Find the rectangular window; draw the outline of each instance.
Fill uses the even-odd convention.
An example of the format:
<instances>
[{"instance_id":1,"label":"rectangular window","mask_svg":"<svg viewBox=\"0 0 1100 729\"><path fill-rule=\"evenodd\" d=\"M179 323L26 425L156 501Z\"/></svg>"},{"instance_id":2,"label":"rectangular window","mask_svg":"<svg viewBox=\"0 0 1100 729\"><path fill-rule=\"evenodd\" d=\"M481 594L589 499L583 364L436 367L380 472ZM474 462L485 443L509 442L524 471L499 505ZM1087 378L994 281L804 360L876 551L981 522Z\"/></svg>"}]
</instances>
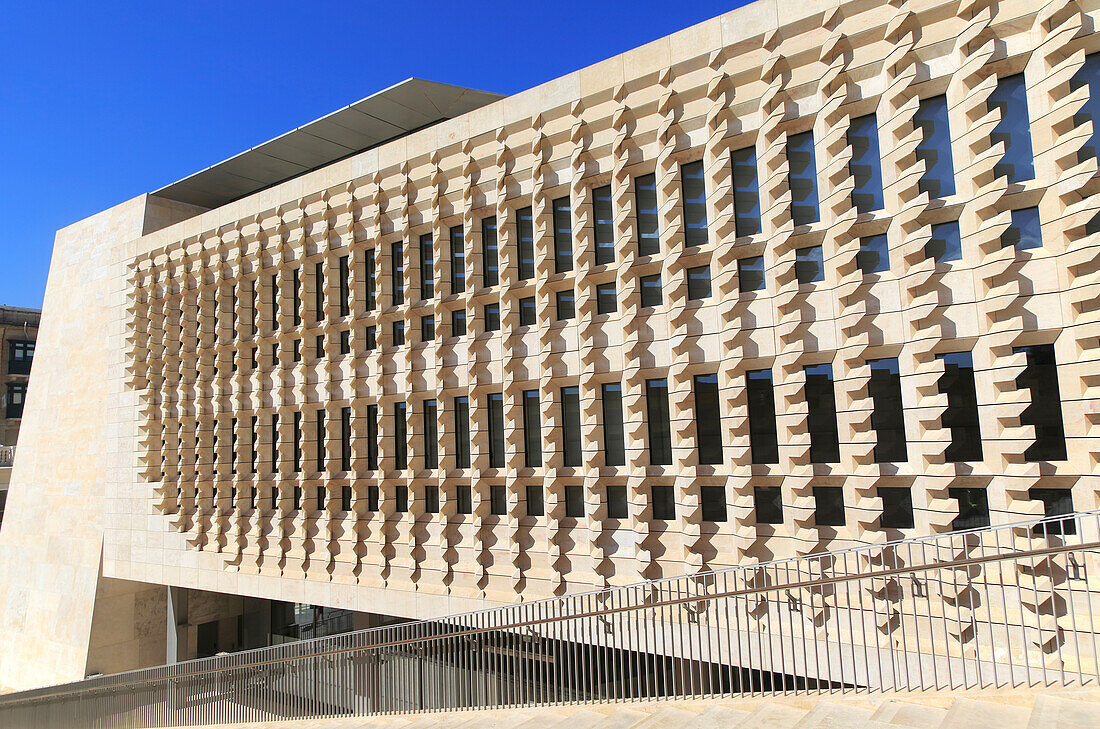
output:
<instances>
[{"instance_id":1,"label":"rectangular window","mask_svg":"<svg viewBox=\"0 0 1100 729\"><path fill-rule=\"evenodd\" d=\"M837 486L814 486L813 491L815 502L815 526L844 526L846 522L843 493L843 487Z\"/></svg>"},{"instance_id":2,"label":"rectangular window","mask_svg":"<svg viewBox=\"0 0 1100 729\"><path fill-rule=\"evenodd\" d=\"M627 489L625 485L608 485L606 488L607 500L607 518L620 520L629 518L628 498Z\"/></svg>"},{"instance_id":3,"label":"rectangular window","mask_svg":"<svg viewBox=\"0 0 1100 729\"><path fill-rule=\"evenodd\" d=\"M351 471L352 450L351 415L352 411L350 407L344 407L341 411L341 470L346 472Z\"/></svg>"},{"instance_id":4,"label":"rectangular window","mask_svg":"<svg viewBox=\"0 0 1100 729\"><path fill-rule=\"evenodd\" d=\"M911 529L915 527L911 493L909 487L878 487L877 492L882 501L883 509L880 519L880 527L890 529Z\"/></svg>"},{"instance_id":5,"label":"rectangular window","mask_svg":"<svg viewBox=\"0 0 1100 729\"><path fill-rule=\"evenodd\" d=\"M342 486L341 491L341 510L346 513L351 511L352 507L352 495L353 491L351 486Z\"/></svg>"},{"instance_id":6,"label":"rectangular window","mask_svg":"<svg viewBox=\"0 0 1100 729\"><path fill-rule=\"evenodd\" d=\"M325 411L319 408L316 412L316 466L318 471L324 471L326 459L325 426Z\"/></svg>"},{"instance_id":7,"label":"rectangular window","mask_svg":"<svg viewBox=\"0 0 1100 729\"><path fill-rule=\"evenodd\" d=\"M682 202L685 228L685 246L690 247L702 245L708 243L708 223L706 205L706 194L705 177L702 160L681 165Z\"/></svg>"},{"instance_id":8,"label":"rectangular window","mask_svg":"<svg viewBox=\"0 0 1100 729\"><path fill-rule=\"evenodd\" d=\"M711 284L710 265L707 266L694 267L687 269L688 300L699 300L711 297Z\"/></svg>"},{"instance_id":9,"label":"rectangular window","mask_svg":"<svg viewBox=\"0 0 1100 729\"><path fill-rule=\"evenodd\" d=\"M752 464L773 464L779 461L778 449L777 424L774 397L773 379L770 369L763 369L746 372L746 383L748 402L748 413Z\"/></svg>"},{"instance_id":10,"label":"rectangular window","mask_svg":"<svg viewBox=\"0 0 1100 729\"><path fill-rule=\"evenodd\" d=\"M456 486L456 509L457 513L467 515L473 513L472 486L469 484L460 484Z\"/></svg>"},{"instance_id":11,"label":"rectangular window","mask_svg":"<svg viewBox=\"0 0 1100 729\"><path fill-rule=\"evenodd\" d=\"M367 469L375 472L378 468L378 454L379 450L378 431L378 404L371 404L367 406L366 415L366 427Z\"/></svg>"},{"instance_id":12,"label":"rectangular window","mask_svg":"<svg viewBox=\"0 0 1100 729\"><path fill-rule=\"evenodd\" d=\"M391 247L391 260L392 296L394 305L399 305L404 303L404 273L403 242L394 242Z\"/></svg>"},{"instance_id":13,"label":"rectangular window","mask_svg":"<svg viewBox=\"0 0 1100 729\"><path fill-rule=\"evenodd\" d=\"M438 467L438 437L437 404L436 399L426 399L423 406L423 419L424 429L423 434L424 456L424 469L434 469Z\"/></svg>"},{"instance_id":14,"label":"rectangular window","mask_svg":"<svg viewBox=\"0 0 1100 729\"><path fill-rule=\"evenodd\" d=\"M315 355L317 359L321 359L325 356L324 347L324 335L317 335L315 338Z\"/></svg>"},{"instance_id":15,"label":"rectangular window","mask_svg":"<svg viewBox=\"0 0 1100 729\"><path fill-rule=\"evenodd\" d=\"M499 331L500 327L500 305L495 303L493 304L487 304L484 309L485 332Z\"/></svg>"},{"instance_id":16,"label":"rectangular window","mask_svg":"<svg viewBox=\"0 0 1100 729\"><path fill-rule=\"evenodd\" d=\"M301 277L300 268L295 268L292 274L292 290L293 312L292 320L295 327L301 325L301 310L302 306L301 297Z\"/></svg>"},{"instance_id":17,"label":"rectangular window","mask_svg":"<svg viewBox=\"0 0 1100 729\"><path fill-rule=\"evenodd\" d=\"M615 259L615 242L611 186L607 185L592 190L593 200L593 215L595 223L595 265L613 263Z\"/></svg>"},{"instance_id":18,"label":"rectangular window","mask_svg":"<svg viewBox=\"0 0 1100 729\"><path fill-rule=\"evenodd\" d=\"M832 367L828 364L805 367L808 414L807 422L810 435L810 461L814 463L834 463L839 461L839 439L837 423Z\"/></svg>"},{"instance_id":19,"label":"rectangular window","mask_svg":"<svg viewBox=\"0 0 1100 729\"><path fill-rule=\"evenodd\" d=\"M1091 158L1097 158L1097 135L1100 135L1100 53L1093 53L1085 57L1084 63L1071 80L1071 89L1075 91L1083 86L1089 87L1089 92L1082 107L1073 117L1073 123L1075 127L1079 127L1089 121L1093 121L1092 136L1089 140L1078 152L1078 163ZM1091 88L1097 88L1096 94L1091 92Z\"/></svg>"},{"instance_id":20,"label":"rectangular window","mask_svg":"<svg viewBox=\"0 0 1100 729\"><path fill-rule=\"evenodd\" d=\"M990 526L990 518L986 488L976 487L957 487L948 489L948 497L958 502L958 515L952 520L952 530L957 531L987 527Z\"/></svg>"},{"instance_id":21,"label":"rectangular window","mask_svg":"<svg viewBox=\"0 0 1100 729\"><path fill-rule=\"evenodd\" d=\"M667 485L652 485L650 489L652 516L654 520L670 521L675 519L675 496L674 487Z\"/></svg>"},{"instance_id":22,"label":"rectangular window","mask_svg":"<svg viewBox=\"0 0 1100 729\"><path fill-rule=\"evenodd\" d=\"M584 518L584 491L583 486L576 484L565 484L566 518Z\"/></svg>"},{"instance_id":23,"label":"rectangular window","mask_svg":"<svg viewBox=\"0 0 1100 729\"><path fill-rule=\"evenodd\" d=\"M420 292L422 300L431 299L434 295L434 256L433 241L430 234L425 234L420 236L419 244L420 260Z\"/></svg>"},{"instance_id":24,"label":"rectangular window","mask_svg":"<svg viewBox=\"0 0 1100 729\"><path fill-rule=\"evenodd\" d=\"M792 196L792 219L796 226L817 222L819 218L817 175L813 134L811 130L803 133L789 135L787 142L787 156L789 168L789 185Z\"/></svg>"},{"instance_id":25,"label":"rectangular window","mask_svg":"<svg viewBox=\"0 0 1100 729\"><path fill-rule=\"evenodd\" d=\"M326 497L327 495L325 487L321 486L317 486L315 494L316 500L316 507L318 511L323 511L326 507Z\"/></svg>"},{"instance_id":26,"label":"rectangular window","mask_svg":"<svg viewBox=\"0 0 1100 729\"><path fill-rule=\"evenodd\" d=\"M457 337L466 335L466 310L455 310L451 312L451 336Z\"/></svg>"},{"instance_id":27,"label":"rectangular window","mask_svg":"<svg viewBox=\"0 0 1100 729\"><path fill-rule=\"evenodd\" d=\"M519 300L519 322L520 326L530 326L536 324L536 301L534 297L524 297Z\"/></svg>"},{"instance_id":28,"label":"rectangular window","mask_svg":"<svg viewBox=\"0 0 1100 729\"><path fill-rule=\"evenodd\" d=\"M979 461L983 459L973 362L970 351L937 355L944 363L945 370L938 383L939 394L947 394L948 404L941 417L941 425L951 430L951 442L945 452L945 461L950 462Z\"/></svg>"},{"instance_id":29,"label":"rectangular window","mask_svg":"<svg viewBox=\"0 0 1100 729\"><path fill-rule=\"evenodd\" d=\"M986 101L990 110L997 108L1000 112L1000 119L990 136L990 140L993 145L1004 143L1004 155L994 168L995 177L1007 177L1009 183L1018 183L1034 179L1034 164L1024 75L1022 73L998 79L996 88Z\"/></svg>"},{"instance_id":30,"label":"rectangular window","mask_svg":"<svg viewBox=\"0 0 1100 729\"><path fill-rule=\"evenodd\" d=\"M656 189L655 174L649 174L635 178L635 197L638 232L638 256L654 255L660 252L658 206Z\"/></svg>"},{"instance_id":31,"label":"rectangular window","mask_svg":"<svg viewBox=\"0 0 1100 729\"><path fill-rule=\"evenodd\" d=\"M641 292L640 297L642 307L652 307L661 305L663 302L662 285L660 273L655 275L643 276L639 278Z\"/></svg>"},{"instance_id":32,"label":"rectangular window","mask_svg":"<svg viewBox=\"0 0 1100 729\"><path fill-rule=\"evenodd\" d=\"M377 349L377 330L376 326L372 325L365 328L365 349L369 351Z\"/></svg>"},{"instance_id":33,"label":"rectangular window","mask_svg":"<svg viewBox=\"0 0 1100 729\"><path fill-rule=\"evenodd\" d=\"M296 411L293 418L293 470L296 474L301 472L302 460L302 412Z\"/></svg>"},{"instance_id":34,"label":"rectangular window","mask_svg":"<svg viewBox=\"0 0 1100 729\"><path fill-rule=\"evenodd\" d=\"M271 288L272 292L271 307L272 327L274 331L279 329L279 296L278 277L274 273L271 277Z\"/></svg>"},{"instance_id":35,"label":"rectangular window","mask_svg":"<svg viewBox=\"0 0 1100 729\"><path fill-rule=\"evenodd\" d=\"M616 287L614 283L606 283L596 285L597 311L598 315L614 313L617 311L617 298Z\"/></svg>"},{"instance_id":36,"label":"rectangular window","mask_svg":"<svg viewBox=\"0 0 1100 729\"><path fill-rule=\"evenodd\" d=\"M888 271L890 267L888 238L886 234L879 234L866 237L860 239L860 249L857 254L857 264L864 275Z\"/></svg>"},{"instance_id":37,"label":"rectangular window","mask_svg":"<svg viewBox=\"0 0 1100 729\"><path fill-rule=\"evenodd\" d=\"M723 460L718 378L717 374L694 375L693 382L698 455L700 464L720 464Z\"/></svg>"},{"instance_id":38,"label":"rectangular window","mask_svg":"<svg viewBox=\"0 0 1100 729\"><path fill-rule=\"evenodd\" d=\"M1071 517L1075 514L1072 499L1072 490L1067 488L1041 488L1035 487L1028 490L1029 499L1042 501L1044 510L1044 519L1049 520L1034 526L1032 533L1036 536L1061 535L1073 535L1077 533L1076 520Z\"/></svg>"},{"instance_id":39,"label":"rectangular window","mask_svg":"<svg viewBox=\"0 0 1100 729\"><path fill-rule=\"evenodd\" d=\"M465 256L464 229L461 225L451 227L449 232L450 256L450 282L452 294L463 292L465 288Z\"/></svg>"},{"instance_id":40,"label":"rectangular window","mask_svg":"<svg viewBox=\"0 0 1100 729\"><path fill-rule=\"evenodd\" d=\"M798 284L806 284L824 281L823 247L819 245L796 249L796 260L795 267Z\"/></svg>"},{"instance_id":41,"label":"rectangular window","mask_svg":"<svg viewBox=\"0 0 1100 729\"><path fill-rule=\"evenodd\" d=\"M761 216L759 192L757 157L755 146L733 151L731 155L734 195L735 231L737 238L761 233Z\"/></svg>"},{"instance_id":42,"label":"rectangular window","mask_svg":"<svg viewBox=\"0 0 1100 729\"><path fill-rule=\"evenodd\" d=\"M874 450L875 463L902 462L907 460L907 450L899 364L895 357L867 361L870 368L869 392L873 403L873 411L871 415L871 425L876 431L877 440Z\"/></svg>"},{"instance_id":43,"label":"rectangular window","mask_svg":"<svg viewBox=\"0 0 1100 729\"><path fill-rule=\"evenodd\" d=\"M507 514L507 493L504 485L490 485L490 509L492 515L503 516Z\"/></svg>"},{"instance_id":44,"label":"rectangular window","mask_svg":"<svg viewBox=\"0 0 1100 729\"><path fill-rule=\"evenodd\" d=\"M351 350L350 341L350 332L346 330L339 331L340 351L341 354L349 354Z\"/></svg>"},{"instance_id":45,"label":"rectangular window","mask_svg":"<svg viewBox=\"0 0 1100 729\"><path fill-rule=\"evenodd\" d=\"M563 461L564 465L568 467L582 466L581 414L580 416L579 388L577 386L561 387L561 408L564 446Z\"/></svg>"},{"instance_id":46,"label":"rectangular window","mask_svg":"<svg viewBox=\"0 0 1100 729\"><path fill-rule=\"evenodd\" d=\"M530 484L525 487L526 503L526 512L528 517L539 517L544 516L545 511L542 485Z\"/></svg>"},{"instance_id":47,"label":"rectangular window","mask_svg":"<svg viewBox=\"0 0 1100 729\"><path fill-rule=\"evenodd\" d=\"M482 220L482 244L483 286L494 286L499 284L499 256L497 222L495 217L489 217Z\"/></svg>"},{"instance_id":48,"label":"rectangular window","mask_svg":"<svg viewBox=\"0 0 1100 729\"><path fill-rule=\"evenodd\" d=\"M374 249L369 249L364 252L365 259L366 287L366 298L365 307L367 311L373 311L376 307L376 293L377 289L376 278L376 258Z\"/></svg>"},{"instance_id":49,"label":"rectangular window","mask_svg":"<svg viewBox=\"0 0 1100 729\"><path fill-rule=\"evenodd\" d=\"M945 94L921 99L914 121L914 126L921 130L921 139L916 150L916 158L925 162L925 170L918 184L918 191L927 193L933 199L948 197L955 194L955 185L950 133L948 122L948 107Z\"/></svg>"},{"instance_id":50,"label":"rectangular window","mask_svg":"<svg viewBox=\"0 0 1100 729\"><path fill-rule=\"evenodd\" d=\"M395 469L406 469L408 464L407 455L407 433L406 404L402 402L394 403L394 455Z\"/></svg>"},{"instance_id":51,"label":"rectangular window","mask_svg":"<svg viewBox=\"0 0 1100 729\"><path fill-rule=\"evenodd\" d=\"M404 513L408 511L408 485L396 485L394 491L394 511L398 513Z\"/></svg>"},{"instance_id":52,"label":"rectangular window","mask_svg":"<svg viewBox=\"0 0 1100 729\"><path fill-rule=\"evenodd\" d=\"M1061 406L1054 345L1035 345L1013 349L1014 353L1026 355L1027 364L1024 370L1016 379L1017 388L1030 390L1030 403L1019 417L1022 425L1034 427L1035 441L1024 451L1026 461L1058 461L1067 459L1067 452Z\"/></svg>"},{"instance_id":53,"label":"rectangular window","mask_svg":"<svg viewBox=\"0 0 1100 729\"><path fill-rule=\"evenodd\" d=\"M852 149L852 157L849 163L849 171L855 182L852 198L854 206L860 214L880 210L884 207L883 187L881 171L881 161L876 114L870 114L852 119L847 135L848 144Z\"/></svg>"},{"instance_id":54,"label":"rectangular window","mask_svg":"<svg viewBox=\"0 0 1100 729\"><path fill-rule=\"evenodd\" d=\"M518 249L518 279L527 280L534 277L535 266L532 211L531 206L516 210L517 245Z\"/></svg>"},{"instance_id":55,"label":"rectangular window","mask_svg":"<svg viewBox=\"0 0 1100 729\"><path fill-rule=\"evenodd\" d=\"M435 327L434 316L423 316L421 319L421 342L429 342L435 340Z\"/></svg>"},{"instance_id":56,"label":"rectangular window","mask_svg":"<svg viewBox=\"0 0 1100 729\"><path fill-rule=\"evenodd\" d=\"M557 292L556 297L557 320L569 320L575 318L575 296L573 290Z\"/></svg>"},{"instance_id":57,"label":"rectangular window","mask_svg":"<svg viewBox=\"0 0 1100 729\"><path fill-rule=\"evenodd\" d=\"M764 290L765 286L764 260L762 256L752 256L737 260L739 292L743 293Z\"/></svg>"},{"instance_id":58,"label":"rectangular window","mask_svg":"<svg viewBox=\"0 0 1100 729\"><path fill-rule=\"evenodd\" d=\"M782 491L780 487L767 487L755 486L754 491L754 499L755 519L757 524L782 524L783 518Z\"/></svg>"},{"instance_id":59,"label":"rectangular window","mask_svg":"<svg viewBox=\"0 0 1100 729\"><path fill-rule=\"evenodd\" d=\"M962 259L961 240L958 222L953 221L931 226L931 238L925 245L925 257L934 259L938 263Z\"/></svg>"},{"instance_id":60,"label":"rectangular window","mask_svg":"<svg viewBox=\"0 0 1100 729\"><path fill-rule=\"evenodd\" d=\"M560 273L573 270L572 235L572 229L570 203L570 197L557 198L552 202L553 234L555 257L555 272Z\"/></svg>"},{"instance_id":61,"label":"rectangular window","mask_svg":"<svg viewBox=\"0 0 1100 729\"><path fill-rule=\"evenodd\" d=\"M270 453L271 471L274 475L279 473L279 415L276 413L271 416L271 449Z\"/></svg>"},{"instance_id":62,"label":"rectangular window","mask_svg":"<svg viewBox=\"0 0 1100 729\"><path fill-rule=\"evenodd\" d=\"M1038 207L1031 207L1011 211L1011 222L1008 228L1002 233L1001 240L1002 247L1014 246L1018 250L1024 250L1042 247L1041 227Z\"/></svg>"},{"instance_id":63,"label":"rectangular window","mask_svg":"<svg viewBox=\"0 0 1100 729\"><path fill-rule=\"evenodd\" d=\"M349 256L343 256L339 258L339 306L340 316L343 317L350 315L350 280Z\"/></svg>"},{"instance_id":64,"label":"rectangular window","mask_svg":"<svg viewBox=\"0 0 1100 729\"><path fill-rule=\"evenodd\" d=\"M322 262L317 262L315 268L315 320L320 321L325 318L324 306L325 302L325 285L324 266Z\"/></svg>"},{"instance_id":65,"label":"rectangular window","mask_svg":"<svg viewBox=\"0 0 1100 729\"><path fill-rule=\"evenodd\" d=\"M703 485L700 489L700 497L702 516L702 521L719 523L727 521L727 508L725 488L723 486Z\"/></svg>"},{"instance_id":66,"label":"rectangular window","mask_svg":"<svg viewBox=\"0 0 1100 729\"><path fill-rule=\"evenodd\" d=\"M367 486L367 509L371 512L377 512L379 509L379 486L371 484Z\"/></svg>"},{"instance_id":67,"label":"rectangular window","mask_svg":"<svg viewBox=\"0 0 1100 729\"><path fill-rule=\"evenodd\" d=\"M667 380L663 378L646 380L646 398L650 461L651 465L672 465L671 425L670 420L669 401Z\"/></svg>"},{"instance_id":68,"label":"rectangular window","mask_svg":"<svg viewBox=\"0 0 1100 729\"><path fill-rule=\"evenodd\" d=\"M249 447L250 453L250 473L255 474L257 470L258 451L257 447L258 443L258 416L252 416L250 423L250 443Z\"/></svg>"},{"instance_id":69,"label":"rectangular window","mask_svg":"<svg viewBox=\"0 0 1100 729\"><path fill-rule=\"evenodd\" d=\"M620 466L625 464L625 441L624 422L622 406L622 391L620 383L606 383L601 386L601 397L603 424L605 465L610 466Z\"/></svg>"},{"instance_id":70,"label":"rectangular window","mask_svg":"<svg viewBox=\"0 0 1100 729\"><path fill-rule=\"evenodd\" d=\"M503 468L505 464L505 437L504 428L503 397L502 393L490 393L488 397L489 443L489 467L494 468Z\"/></svg>"},{"instance_id":71,"label":"rectangular window","mask_svg":"<svg viewBox=\"0 0 1100 729\"><path fill-rule=\"evenodd\" d=\"M522 393L522 403L524 439L524 454L525 468L538 467L542 465L540 404L538 390L527 390Z\"/></svg>"},{"instance_id":72,"label":"rectangular window","mask_svg":"<svg viewBox=\"0 0 1100 729\"><path fill-rule=\"evenodd\" d=\"M301 509L302 499L302 487L296 484L293 488L292 502L294 511L298 511Z\"/></svg>"},{"instance_id":73,"label":"rectangular window","mask_svg":"<svg viewBox=\"0 0 1100 729\"><path fill-rule=\"evenodd\" d=\"M404 322L400 321L395 321L393 324L393 346L400 346L405 344Z\"/></svg>"},{"instance_id":74,"label":"rectangular window","mask_svg":"<svg viewBox=\"0 0 1100 729\"><path fill-rule=\"evenodd\" d=\"M7 386L7 403L5 413L5 418L21 418L23 413L27 387L25 383L9 383Z\"/></svg>"},{"instance_id":75,"label":"rectangular window","mask_svg":"<svg viewBox=\"0 0 1100 729\"><path fill-rule=\"evenodd\" d=\"M471 467L471 448L469 414L469 401L467 396L454 397L454 415L455 449L456 469L467 469Z\"/></svg>"}]
</instances>

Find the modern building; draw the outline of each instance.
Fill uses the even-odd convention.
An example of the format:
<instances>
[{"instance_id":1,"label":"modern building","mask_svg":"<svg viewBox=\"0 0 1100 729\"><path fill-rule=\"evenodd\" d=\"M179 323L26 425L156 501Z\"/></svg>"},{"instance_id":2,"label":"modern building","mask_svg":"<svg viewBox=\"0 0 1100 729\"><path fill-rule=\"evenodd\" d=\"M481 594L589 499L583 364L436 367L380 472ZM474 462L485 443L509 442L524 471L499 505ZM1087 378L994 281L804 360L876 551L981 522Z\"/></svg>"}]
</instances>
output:
<instances>
[{"instance_id":1,"label":"modern building","mask_svg":"<svg viewBox=\"0 0 1100 729\"><path fill-rule=\"evenodd\" d=\"M1091 3L760 1L509 98L412 79L173 184L58 231L9 511L0 540L0 683L18 689L196 655L199 629L178 606L201 592L237 605L204 613L206 652L244 646L245 601L264 600L400 618L427 618L610 586L1095 508L1100 483L1097 174L1093 117L1100 94L1100 37Z\"/></svg>"},{"instance_id":2,"label":"modern building","mask_svg":"<svg viewBox=\"0 0 1100 729\"><path fill-rule=\"evenodd\" d=\"M3 517L17 440L34 352L36 334L40 318L40 310L0 306L0 382L0 524Z\"/></svg>"}]
</instances>

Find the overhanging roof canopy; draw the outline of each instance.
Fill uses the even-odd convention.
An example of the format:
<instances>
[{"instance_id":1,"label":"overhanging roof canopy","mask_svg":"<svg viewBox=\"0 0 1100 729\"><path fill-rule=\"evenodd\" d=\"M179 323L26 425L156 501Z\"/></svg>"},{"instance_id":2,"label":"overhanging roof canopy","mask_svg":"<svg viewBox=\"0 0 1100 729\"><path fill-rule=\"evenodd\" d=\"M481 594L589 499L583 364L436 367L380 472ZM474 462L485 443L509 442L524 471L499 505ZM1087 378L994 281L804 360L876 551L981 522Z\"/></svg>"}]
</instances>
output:
<instances>
[{"instance_id":1,"label":"overhanging roof canopy","mask_svg":"<svg viewBox=\"0 0 1100 729\"><path fill-rule=\"evenodd\" d=\"M341 109L154 192L156 196L209 208L214 208L446 119L452 118L500 99L503 95L414 78L410 78Z\"/></svg>"}]
</instances>

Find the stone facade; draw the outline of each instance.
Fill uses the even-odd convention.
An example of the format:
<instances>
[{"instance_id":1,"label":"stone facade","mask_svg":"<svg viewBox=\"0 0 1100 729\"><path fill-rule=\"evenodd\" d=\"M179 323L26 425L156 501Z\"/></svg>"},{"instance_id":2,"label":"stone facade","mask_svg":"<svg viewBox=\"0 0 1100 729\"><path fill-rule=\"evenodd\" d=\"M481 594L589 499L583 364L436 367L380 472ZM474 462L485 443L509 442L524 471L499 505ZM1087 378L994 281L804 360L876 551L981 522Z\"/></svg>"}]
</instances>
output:
<instances>
[{"instance_id":1,"label":"stone facade","mask_svg":"<svg viewBox=\"0 0 1100 729\"><path fill-rule=\"evenodd\" d=\"M78 677L84 671L97 576L420 617L951 529L960 512L957 489L983 490L993 523L1043 513L1034 488L1069 491L1075 509L1095 509L1100 443L1096 389L1099 242L1090 224L1097 212L1090 122L1079 115L1090 93L1073 81L1100 43L1092 2L758 2L713 20L205 213L147 195L58 232L21 457L0 549L0 683L19 687ZM1041 461L1027 455L1038 435L1026 412L1034 392L1018 385L1032 345L1053 345L1066 458ZM999 79L1022 73L1035 178L1009 184L994 93ZM959 351L972 357L981 455L955 460L943 356ZM906 456L880 463L870 361L897 358ZM955 192L935 198L927 192L921 100L945 94ZM857 210L851 123L874 114L881 170L881 210ZM773 375L777 458L753 457L746 373L765 370ZM839 455L815 457L806 371L830 364ZM695 384L696 375L717 376L721 462L702 464ZM742 236L732 153L754 151L760 228ZM791 142L808 132L815 188L818 219L795 223L805 190L792 182ZM671 459L655 459L648 380L667 382ZM621 385L624 462L608 464L603 385ZM1038 209L1042 245L1024 251L1002 241L1020 208ZM638 178L654 177L656 252L643 254ZM563 388L577 388L582 461L568 466ZM884 524L882 489L907 489L913 505L912 527ZM841 489L843 523L823 526L816 517L821 486ZM885 234L889 268L865 274L860 241ZM502 395L504 463L492 464L490 395ZM929 256L937 226L957 221L959 257ZM778 489L781 519L759 519L759 488ZM759 257L764 288L747 291L739 270ZM671 488L671 518L654 519L654 487ZM688 274L709 267L709 297L689 295ZM487 281L487 234L496 230L499 281ZM820 277L801 275L804 250L820 255ZM601 313L597 287L614 286L615 312ZM539 429L539 460L526 449L524 422ZM704 496L718 493L725 519L708 518ZM469 427L470 466L461 459L460 426ZM627 512L612 516L611 494L624 491ZM686 170L700 174L703 196L695 199ZM465 315L465 335L453 331L456 311ZM596 209L608 187L609 217ZM579 487L581 516L568 515Z\"/></svg>"}]
</instances>

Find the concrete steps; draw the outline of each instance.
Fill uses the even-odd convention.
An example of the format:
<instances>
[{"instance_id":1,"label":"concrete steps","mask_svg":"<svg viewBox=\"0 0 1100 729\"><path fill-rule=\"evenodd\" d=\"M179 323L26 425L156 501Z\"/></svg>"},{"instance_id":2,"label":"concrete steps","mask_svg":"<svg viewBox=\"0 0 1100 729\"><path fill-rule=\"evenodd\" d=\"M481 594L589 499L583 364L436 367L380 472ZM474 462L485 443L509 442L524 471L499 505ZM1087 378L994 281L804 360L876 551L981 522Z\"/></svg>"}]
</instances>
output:
<instances>
[{"instance_id":1,"label":"concrete steps","mask_svg":"<svg viewBox=\"0 0 1100 729\"><path fill-rule=\"evenodd\" d=\"M878 694L840 694L711 699L707 700L554 706L518 709L395 716L276 721L229 725L225 729L1096 729L1100 728L1100 689L1036 689Z\"/></svg>"}]
</instances>

